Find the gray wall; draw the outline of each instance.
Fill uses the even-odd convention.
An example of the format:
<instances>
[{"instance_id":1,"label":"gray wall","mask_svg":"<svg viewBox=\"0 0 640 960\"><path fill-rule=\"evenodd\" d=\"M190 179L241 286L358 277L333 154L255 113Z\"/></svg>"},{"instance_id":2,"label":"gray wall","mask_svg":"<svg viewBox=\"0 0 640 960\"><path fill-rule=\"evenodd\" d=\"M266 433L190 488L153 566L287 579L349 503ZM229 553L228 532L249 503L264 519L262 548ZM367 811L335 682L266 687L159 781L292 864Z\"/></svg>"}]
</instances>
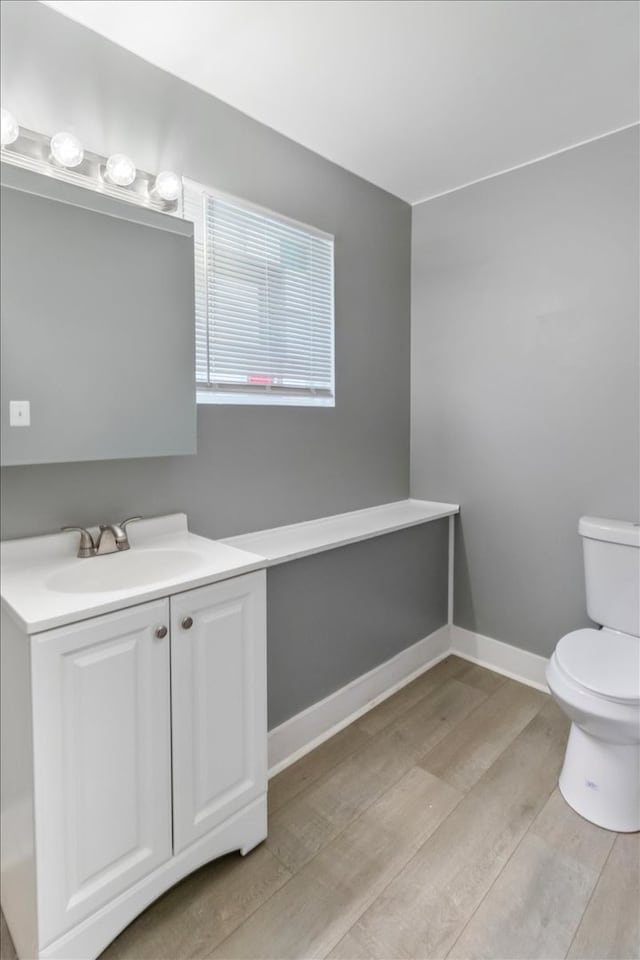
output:
<instances>
[{"instance_id":1,"label":"gray wall","mask_svg":"<svg viewBox=\"0 0 640 960\"><path fill-rule=\"evenodd\" d=\"M140 513L146 515L185 509L196 533L222 536L354 509L408 496L410 287L410 206L252 120L214 98L161 71L40 4L26 0L2 3L2 63L3 104L12 110L24 126L48 132L70 127L76 130L88 148L105 154L117 150L127 151L142 169L172 168L192 178L336 234L336 408L252 407L200 407L198 413L198 455L191 457L4 468L2 472L4 538L54 530L63 523L86 523Z\"/></svg>"},{"instance_id":2,"label":"gray wall","mask_svg":"<svg viewBox=\"0 0 640 960\"><path fill-rule=\"evenodd\" d=\"M198 411L198 451L197 456L12 467L2 469L2 521L4 538L55 530L57 526L184 510L195 533L219 537L354 509L407 497L409 478L410 206L205 94L159 70L42 5L25 0L2 3L3 104L14 111L22 125L46 132L72 127L95 152L126 151L140 167L152 171L167 168L335 234L336 408L202 406ZM269 573L269 709L271 726L372 668L444 622L446 556L440 524L432 530L392 535L279 568Z\"/></svg>"},{"instance_id":3,"label":"gray wall","mask_svg":"<svg viewBox=\"0 0 640 960\"><path fill-rule=\"evenodd\" d=\"M447 569L448 519L444 519L270 568L267 575L269 724L271 728L403 650L447 622Z\"/></svg>"},{"instance_id":4,"label":"gray wall","mask_svg":"<svg viewBox=\"0 0 640 960\"><path fill-rule=\"evenodd\" d=\"M563 633L586 624L581 546L576 527L581 513L632 520L639 508L638 231L638 128L631 129L414 207L412 277L412 494L462 503L457 542L455 623L546 656Z\"/></svg>"}]
</instances>

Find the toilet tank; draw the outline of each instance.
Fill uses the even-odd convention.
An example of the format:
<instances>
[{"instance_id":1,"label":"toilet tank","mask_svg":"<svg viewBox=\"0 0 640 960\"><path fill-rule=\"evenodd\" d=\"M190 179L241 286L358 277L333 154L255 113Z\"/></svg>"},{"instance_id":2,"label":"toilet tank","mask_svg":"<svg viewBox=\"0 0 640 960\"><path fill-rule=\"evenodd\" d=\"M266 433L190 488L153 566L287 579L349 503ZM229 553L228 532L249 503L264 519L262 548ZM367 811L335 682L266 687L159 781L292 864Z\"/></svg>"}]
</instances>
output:
<instances>
[{"instance_id":1,"label":"toilet tank","mask_svg":"<svg viewBox=\"0 0 640 960\"><path fill-rule=\"evenodd\" d=\"M636 523L591 517L582 517L579 522L579 533L583 540L587 610L590 618L604 627L640 637L640 524Z\"/></svg>"}]
</instances>

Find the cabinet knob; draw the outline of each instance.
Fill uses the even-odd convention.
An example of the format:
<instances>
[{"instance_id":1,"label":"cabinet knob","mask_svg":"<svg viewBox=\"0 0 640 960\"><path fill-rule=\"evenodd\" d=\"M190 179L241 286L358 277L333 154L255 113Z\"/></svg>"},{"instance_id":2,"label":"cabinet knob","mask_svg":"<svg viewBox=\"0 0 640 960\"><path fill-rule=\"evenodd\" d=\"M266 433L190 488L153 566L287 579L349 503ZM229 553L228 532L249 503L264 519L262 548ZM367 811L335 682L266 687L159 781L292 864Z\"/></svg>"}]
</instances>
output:
<instances>
[{"instance_id":1,"label":"cabinet knob","mask_svg":"<svg viewBox=\"0 0 640 960\"><path fill-rule=\"evenodd\" d=\"M187 616L182 619L181 624L182 628L186 630L190 629L193 625L193 617Z\"/></svg>"},{"instance_id":2,"label":"cabinet knob","mask_svg":"<svg viewBox=\"0 0 640 960\"><path fill-rule=\"evenodd\" d=\"M167 635L168 631L166 626L162 625L155 628L155 637L159 639L163 639Z\"/></svg>"}]
</instances>

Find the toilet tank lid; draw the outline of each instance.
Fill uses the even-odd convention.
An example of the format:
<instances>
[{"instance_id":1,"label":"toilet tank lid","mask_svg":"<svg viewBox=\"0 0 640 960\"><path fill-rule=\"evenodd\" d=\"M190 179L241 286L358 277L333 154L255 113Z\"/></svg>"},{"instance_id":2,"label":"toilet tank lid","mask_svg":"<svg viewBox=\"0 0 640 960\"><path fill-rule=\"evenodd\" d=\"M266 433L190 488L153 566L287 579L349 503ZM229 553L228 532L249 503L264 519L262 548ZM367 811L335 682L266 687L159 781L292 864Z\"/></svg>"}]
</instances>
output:
<instances>
[{"instance_id":1,"label":"toilet tank lid","mask_svg":"<svg viewBox=\"0 0 640 960\"><path fill-rule=\"evenodd\" d=\"M640 548L640 523L629 521L623 521L584 516L579 521L579 533L582 537L615 543L623 544Z\"/></svg>"}]
</instances>

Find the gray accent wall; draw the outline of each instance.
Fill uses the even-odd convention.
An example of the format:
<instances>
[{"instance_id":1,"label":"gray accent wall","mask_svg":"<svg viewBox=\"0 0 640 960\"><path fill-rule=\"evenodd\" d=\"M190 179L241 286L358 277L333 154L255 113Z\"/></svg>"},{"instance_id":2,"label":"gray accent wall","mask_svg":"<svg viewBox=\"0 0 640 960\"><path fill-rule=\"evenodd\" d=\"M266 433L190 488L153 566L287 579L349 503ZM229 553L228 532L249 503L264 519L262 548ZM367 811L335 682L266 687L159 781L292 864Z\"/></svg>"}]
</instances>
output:
<instances>
[{"instance_id":1,"label":"gray accent wall","mask_svg":"<svg viewBox=\"0 0 640 960\"><path fill-rule=\"evenodd\" d=\"M414 207L412 273L412 495L462 503L456 546L455 624L547 656L564 633L587 624L578 518L584 514L637 520L639 507L639 358L638 131L635 127Z\"/></svg>"},{"instance_id":2,"label":"gray accent wall","mask_svg":"<svg viewBox=\"0 0 640 960\"><path fill-rule=\"evenodd\" d=\"M5 539L55 530L63 524L88 524L185 510L192 530L205 536L222 537L407 498L409 481L410 206L193 87L161 71L37 2L8 0L2 4L2 55L3 101L24 126L50 133L71 127L95 153L127 152L143 170L174 169L197 181L261 205L335 235L336 408L232 406L200 406L197 419L198 453L193 456L8 467L2 470L2 528ZM446 619L446 555L437 523L432 534L407 531L279 567L269 573L269 709L271 726L316 701L427 634Z\"/></svg>"},{"instance_id":3,"label":"gray accent wall","mask_svg":"<svg viewBox=\"0 0 640 960\"><path fill-rule=\"evenodd\" d=\"M269 728L274 727L445 625L447 618L447 571L448 519L443 519L269 568L267 572Z\"/></svg>"},{"instance_id":4,"label":"gray accent wall","mask_svg":"<svg viewBox=\"0 0 640 960\"><path fill-rule=\"evenodd\" d=\"M2 4L2 100L24 126L47 132L70 128L81 136L87 148L105 154L118 150L128 153L141 168L153 171L169 168L204 183L335 234L336 408L205 406L198 408L198 452L196 456L4 468L2 515L4 538L51 531L63 524L87 524L135 514L150 515L185 510L195 533L221 537L401 499L408 495L409 429L410 254L411 208L404 203L197 89L160 70L43 5L29 0L8 0Z\"/></svg>"}]
</instances>

